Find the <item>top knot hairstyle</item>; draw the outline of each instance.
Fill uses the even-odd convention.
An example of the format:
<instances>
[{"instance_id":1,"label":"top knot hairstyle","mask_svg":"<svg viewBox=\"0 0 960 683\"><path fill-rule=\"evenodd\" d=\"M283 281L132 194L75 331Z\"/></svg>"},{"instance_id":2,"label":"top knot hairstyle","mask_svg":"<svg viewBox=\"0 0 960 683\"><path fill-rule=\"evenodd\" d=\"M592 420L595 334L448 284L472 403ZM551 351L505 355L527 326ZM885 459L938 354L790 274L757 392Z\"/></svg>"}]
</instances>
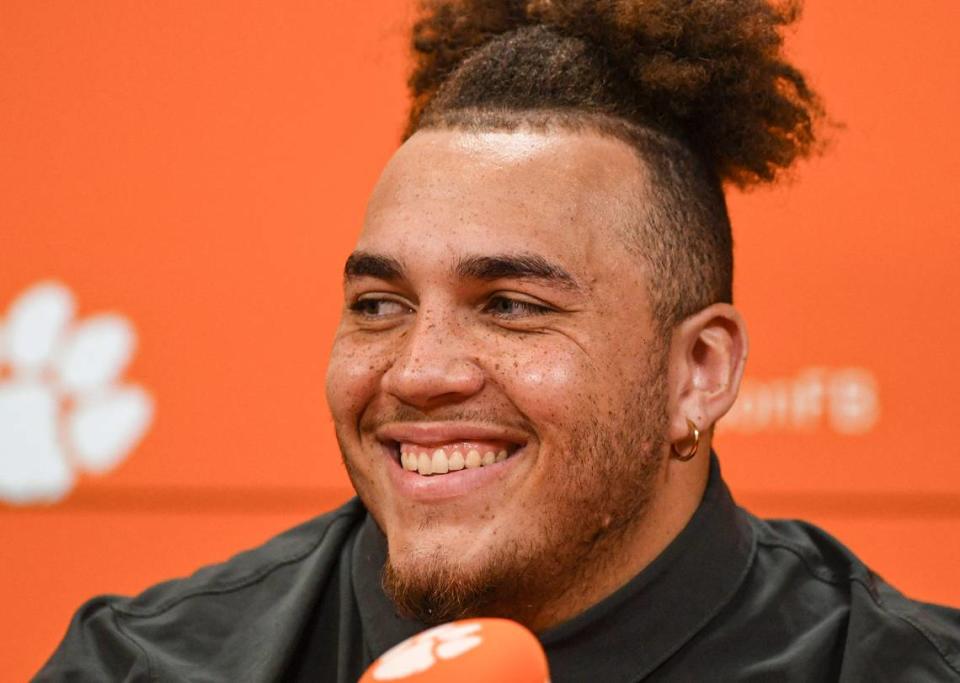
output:
<instances>
[{"instance_id":1,"label":"top knot hairstyle","mask_svg":"<svg viewBox=\"0 0 960 683\"><path fill-rule=\"evenodd\" d=\"M784 59L782 29L799 18L799 2L762 0L424 0L413 30L414 69L409 81L413 101L405 138L424 128L494 129L533 128L589 129L620 138L635 147L654 178L656 200L645 212L648 229L637 231L643 253L651 265L656 282L650 285L655 314L666 328L709 303L732 300L732 238L723 193L724 182L744 187L774 180L796 160L813 152L824 109L801 73Z\"/></svg>"}]
</instances>

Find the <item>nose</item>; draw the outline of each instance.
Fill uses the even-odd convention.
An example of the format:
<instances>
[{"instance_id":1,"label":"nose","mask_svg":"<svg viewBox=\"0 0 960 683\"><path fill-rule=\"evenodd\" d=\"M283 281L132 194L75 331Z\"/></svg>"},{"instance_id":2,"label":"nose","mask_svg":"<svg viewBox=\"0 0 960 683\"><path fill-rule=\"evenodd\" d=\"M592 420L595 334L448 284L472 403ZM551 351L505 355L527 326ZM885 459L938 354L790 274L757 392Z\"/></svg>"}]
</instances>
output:
<instances>
[{"instance_id":1,"label":"nose","mask_svg":"<svg viewBox=\"0 0 960 683\"><path fill-rule=\"evenodd\" d=\"M471 354L462 326L453 315L442 316L425 313L421 310L418 319L410 329L395 360L381 378L383 390L406 404L425 409L460 402L480 392L484 384L484 372Z\"/></svg>"}]
</instances>

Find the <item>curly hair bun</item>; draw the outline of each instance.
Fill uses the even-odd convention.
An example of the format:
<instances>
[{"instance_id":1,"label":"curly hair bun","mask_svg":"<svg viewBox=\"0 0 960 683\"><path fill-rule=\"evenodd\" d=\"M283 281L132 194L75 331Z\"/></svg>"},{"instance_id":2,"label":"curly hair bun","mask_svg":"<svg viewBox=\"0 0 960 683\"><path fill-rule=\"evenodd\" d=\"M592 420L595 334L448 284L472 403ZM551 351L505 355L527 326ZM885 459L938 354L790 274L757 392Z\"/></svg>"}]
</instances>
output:
<instances>
[{"instance_id":1,"label":"curly hair bun","mask_svg":"<svg viewBox=\"0 0 960 683\"><path fill-rule=\"evenodd\" d=\"M717 178L742 186L775 179L781 171L812 151L823 112L819 99L800 72L784 59L782 29L797 19L800 5L792 1L776 4L767 0L426 0L413 30L415 66L409 82L413 100L407 134L435 124L451 111L476 110L515 112L542 110L569 111L608 115L678 137L704 161Z\"/></svg>"}]
</instances>

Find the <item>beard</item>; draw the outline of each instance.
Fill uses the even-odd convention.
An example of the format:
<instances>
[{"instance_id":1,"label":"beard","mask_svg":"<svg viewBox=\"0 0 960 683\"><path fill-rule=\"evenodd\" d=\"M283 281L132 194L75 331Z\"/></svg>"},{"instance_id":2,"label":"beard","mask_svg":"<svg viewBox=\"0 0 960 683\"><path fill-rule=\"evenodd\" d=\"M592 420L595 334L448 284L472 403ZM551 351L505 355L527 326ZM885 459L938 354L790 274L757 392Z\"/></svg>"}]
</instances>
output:
<instances>
[{"instance_id":1,"label":"beard","mask_svg":"<svg viewBox=\"0 0 960 683\"><path fill-rule=\"evenodd\" d=\"M441 546L397 553L388 540L388 555L382 574L382 587L402 615L431 625L471 617L504 617L529 625L542 622L546 614L592 584L593 577L602 576L606 567L619 559L622 538L641 525L662 466L667 419L666 352L650 354L643 372L627 395L622 412L582 415L564 436L565 450L551 453L551 479L544 484L557 494L546 496L538 509L532 511L529 521L532 531L519 538L504 538L479 561L464 562ZM415 421L425 417L401 406L386 421ZM482 419L497 423L496 415L462 411L442 419ZM424 520L422 530L430 530L431 520ZM355 478L348 458L344 458L349 473Z\"/></svg>"}]
</instances>

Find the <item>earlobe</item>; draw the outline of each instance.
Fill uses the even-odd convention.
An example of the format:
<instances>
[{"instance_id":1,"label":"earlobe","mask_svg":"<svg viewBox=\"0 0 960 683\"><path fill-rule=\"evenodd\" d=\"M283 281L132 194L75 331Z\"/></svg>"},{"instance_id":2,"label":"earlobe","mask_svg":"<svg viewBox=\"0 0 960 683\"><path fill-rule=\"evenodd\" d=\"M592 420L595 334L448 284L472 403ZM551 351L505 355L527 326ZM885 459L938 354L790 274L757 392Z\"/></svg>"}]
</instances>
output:
<instances>
[{"instance_id":1,"label":"earlobe","mask_svg":"<svg viewBox=\"0 0 960 683\"><path fill-rule=\"evenodd\" d=\"M701 310L678 325L674 333L671 354L671 361L674 398L670 419L670 441L685 453L689 447L691 429L688 420L701 432L706 432L730 409L738 393L748 350L748 339L745 325L738 311L730 304L718 303Z\"/></svg>"}]
</instances>

